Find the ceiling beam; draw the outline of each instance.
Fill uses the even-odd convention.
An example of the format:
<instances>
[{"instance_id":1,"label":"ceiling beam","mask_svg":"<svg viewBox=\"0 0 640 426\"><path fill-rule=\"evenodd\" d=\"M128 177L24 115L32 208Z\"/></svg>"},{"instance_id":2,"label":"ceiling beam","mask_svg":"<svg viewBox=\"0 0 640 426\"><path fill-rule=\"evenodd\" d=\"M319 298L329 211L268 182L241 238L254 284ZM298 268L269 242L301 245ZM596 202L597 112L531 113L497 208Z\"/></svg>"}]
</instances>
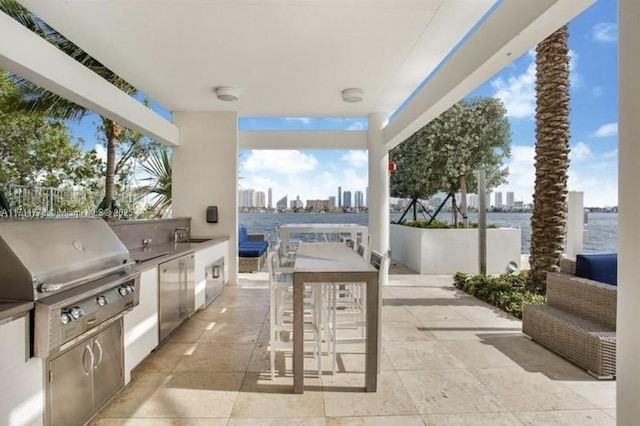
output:
<instances>
[{"instance_id":1,"label":"ceiling beam","mask_svg":"<svg viewBox=\"0 0 640 426\"><path fill-rule=\"evenodd\" d=\"M439 115L545 38L596 1L594 0L504 0L484 21L443 65L431 76L427 82L384 129L386 148L392 149Z\"/></svg>"},{"instance_id":2,"label":"ceiling beam","mask_svg":"<svg viewBox=\"0 0 640 426\"><path fill-rule=\"evenodd\" d=\"M123 92L48 42L21 25L4 13L0 12L0 67L32 82L96 113L143 134L161 143L173 146L179 146L179 132L177 127L132 97Z\"/></svg>"}]
</instances>

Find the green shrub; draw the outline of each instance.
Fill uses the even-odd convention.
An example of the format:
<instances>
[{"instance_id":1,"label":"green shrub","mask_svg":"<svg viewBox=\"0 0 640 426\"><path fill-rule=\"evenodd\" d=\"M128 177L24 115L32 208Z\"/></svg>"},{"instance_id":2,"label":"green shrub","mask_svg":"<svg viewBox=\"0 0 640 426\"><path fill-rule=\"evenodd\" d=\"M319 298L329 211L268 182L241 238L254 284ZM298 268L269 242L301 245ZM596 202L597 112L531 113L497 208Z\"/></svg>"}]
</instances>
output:
<instances>
[{"instance_id":1,"label":"green shrub","mask_svg":"<svg viewBox=\"0 0 640 426\"><path fill-rule=\"evenodd\" d=\"M462 273L456 273L453 278L454 286L518 318L522 318L522 308L523 304L541 304L545 302L545 296L524 290L524 283L527 281L528 271L523 271L516 274L504 274L497 276L474 275L472 276Z\"/></svg>"}]
</instances>

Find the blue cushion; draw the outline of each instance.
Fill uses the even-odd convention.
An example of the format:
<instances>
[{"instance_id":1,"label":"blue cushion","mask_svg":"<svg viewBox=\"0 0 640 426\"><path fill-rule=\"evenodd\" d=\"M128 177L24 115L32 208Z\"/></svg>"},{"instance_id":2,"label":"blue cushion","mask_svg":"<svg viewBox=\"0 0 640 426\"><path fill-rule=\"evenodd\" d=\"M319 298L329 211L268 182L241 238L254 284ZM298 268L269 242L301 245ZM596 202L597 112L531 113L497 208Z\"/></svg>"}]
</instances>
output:
<instances>
[{"instance_id":1,"label":"blue cushion","mask_svg":"<svg viewBox=\"0 0 640 426\"><path fill-rule=\"evenodd\" d=\"M241 245L247 241L248 241L248 232L246 227L242 226L240 226L238 230L238 244Z\"/></svg>"},{"instance_id":2,"label":"blue cushion","mask_svg":"<svg viewBox=\"0 0 640 426\"><path fill-rule=\"evenodd\" d=\"M617 253L612 253L610 254L585 254L576 256L576 276L614 285L617 285Z\"/></svg>"},{"instance_id":3,"label":"blue cushion","mask_svg":"<svg viewBox=\"0 0 640 426\"><path fill-rule=\"evenodd\" d=\"M257 247L255 248L247 248L241 247L239 250L239 257L259 257L263 254L265 250L262 249Z\"/></svg>"}]
</instances>

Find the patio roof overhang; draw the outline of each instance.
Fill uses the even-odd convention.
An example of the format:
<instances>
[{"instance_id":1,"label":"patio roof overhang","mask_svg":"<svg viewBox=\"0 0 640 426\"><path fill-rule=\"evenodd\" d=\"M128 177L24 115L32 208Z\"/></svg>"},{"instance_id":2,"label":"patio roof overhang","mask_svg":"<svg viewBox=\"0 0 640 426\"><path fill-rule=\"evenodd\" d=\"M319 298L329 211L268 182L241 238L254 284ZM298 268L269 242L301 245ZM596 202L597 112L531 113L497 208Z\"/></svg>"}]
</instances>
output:
<instances>
[{"instance_id":1,"label":"patio roof overhang","mask_svg":"<svg viewBox=\"0 0 640 426\"><path fill-rule=\"evenodd\" d=\"M391 112L404 105L384 130L385 146L392 148L596 0L380 0L370 1L350 0L186 1L151 1L19 0L23 5L170 111L236 111L239 117L258 116L341 117L367 116L375 112ZM50 89L168 144L178 144L178 129L168 122L142 115L113 88L104 87L105 82L77 69L82 67L47 51L47 61L33 60L50 48L45 41L26 40L15 26L1 26L5 44L0 44L0 64ZM212 88L223 85L235 86L241 94L237 102L226 103L216 99ZM351 87L364 89L365 100L353 105L341 101L340 90ZM20 56L11 51L9 40L23 50ZM429 80L407 100L427 75ZM259 145L259 136L253 135L251 146ZM265 133L264 140L269 141L273 134Z\"/></svg>"}]
</instances>

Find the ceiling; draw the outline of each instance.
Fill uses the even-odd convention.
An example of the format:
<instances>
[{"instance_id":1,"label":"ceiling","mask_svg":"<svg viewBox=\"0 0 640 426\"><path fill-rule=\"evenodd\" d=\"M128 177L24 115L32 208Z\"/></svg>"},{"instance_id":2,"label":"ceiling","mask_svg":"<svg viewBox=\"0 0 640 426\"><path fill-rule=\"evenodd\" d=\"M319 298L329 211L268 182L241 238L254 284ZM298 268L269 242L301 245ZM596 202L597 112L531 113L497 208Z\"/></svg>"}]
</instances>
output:
<instances>
[{"instance_id":1,"label":"ceiling","mask_svg":"<svg viewBox=\"0 0 640 426\"><path fill-rule=\"evenodd\" d=\"M47 0L19 0L29 9L169 111L237 111L240 116L362 116L376 111L393 112L491 8L496 0ZM240 100L230 103L217 100L212 90L218 86L233 86L240 92ZM364 101L356 104L343 103L339 92L349 86L364 89Z\"/></svg>"}]
</instances>

